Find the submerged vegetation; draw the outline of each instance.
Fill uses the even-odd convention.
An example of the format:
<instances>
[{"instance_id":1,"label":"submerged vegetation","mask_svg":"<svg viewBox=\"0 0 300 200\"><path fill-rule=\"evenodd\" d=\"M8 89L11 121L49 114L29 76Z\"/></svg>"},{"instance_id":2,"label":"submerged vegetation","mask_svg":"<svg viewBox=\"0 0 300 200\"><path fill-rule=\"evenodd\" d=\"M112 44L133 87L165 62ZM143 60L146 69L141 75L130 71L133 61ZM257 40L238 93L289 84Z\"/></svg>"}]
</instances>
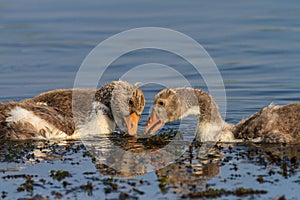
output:
<instances>
[{"instance_id":1,"label":"submerged vegetation","mask_svg":"<svg viewBox=\"0 0 300 200\"><path fill-rule=\"evenodd\" d=\"M234 190L218 189L208 188L210 189L208 189L204 191L186 194L181 196L183 197L181 198L215 198L219 197L232 195L240 197L250 195L254 195L265 194L268 192L265 190L258 190L242 188L238 188Z\"/></svg>"},{"instance_id":2,"label":"submerged vegetation","mask_svg":"<svg viewBox=\"0 0 300 200\"><path fill-rule=\"evenodd\" d=\"M168 131L170 132L164 132L157 135L153 135L153 136L141 139L141 142L148 148L155 148L159 147L159 148L163 147L168 144L173 140L175 139L179 139L181 134L181 133L178 132L173 130Z\"/></svg>"},{"instance_id":3,"label":"submerged vegetation","mask_svg":"<svg viewBox=\"0 0 300 200\"><path fill-rule=\"evenodd\" d=\"M112 167L100 163L81 141L38 141L2 142L0 148L1 184L2 198L23 198L40 199L83 198L87 196L95 198L100 197L110 199L140 199L153 197L162 198L222 198L229 196L256 198L260 197L269 198L298 198L297 188L300 181L300 164L299 156L300 146L286 146L282 144L217 144L205 155L199 154L202 144L194 143L184 152L179 152L183 155L171 163L160 165L153 165L158 162L164 162L165 158L155 151L167 145L173 140L180 138L180 133L172 131L148 138L116 137L110 140L123 149L133 151L135 156L143 153L142 149L152 152L158 157L154 156L149 164L159 167L151 171L146 168L137 177L135 173L122 175ZM290 190L277 190L278 185L285 183L289 185ZM126 158L127 165L132 161L135 168L136 159L143 159L143 157Z\"/></svg>"},{"instance_id":4,"label":"submerged vegetation","mask_svg":"<svg viewBox=\"0 0 300 200\"><path fill-rule=\"evenodd\" d=\"M71 175L68 171L60 170L55 171L57 170L51 170L50 172L50 176L55 180L61 181L62 180L66 178L67 177L71 177Z\"/></svg>"}]
</instances>

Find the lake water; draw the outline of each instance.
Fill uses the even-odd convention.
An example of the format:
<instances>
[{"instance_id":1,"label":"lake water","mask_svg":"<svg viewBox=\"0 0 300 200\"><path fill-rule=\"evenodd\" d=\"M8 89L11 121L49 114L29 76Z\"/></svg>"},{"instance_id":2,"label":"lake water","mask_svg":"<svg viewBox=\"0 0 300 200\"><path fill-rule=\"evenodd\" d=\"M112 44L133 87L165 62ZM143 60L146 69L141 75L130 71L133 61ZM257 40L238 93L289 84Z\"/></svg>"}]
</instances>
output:
<instances>
[{"instance_id":1,"label":"lake water","mask_svg":"<svg viewBox=\"0 0 300 200\"><path fill-rule=\"evenodd\" d=\"M184 33L202 45L216 63L224 82L227 99L226 121L234 123L246 117L272 102L280 105L300 101L300 63L300 1L283 2L279 1L215 1L205 2L191 1L187 2L181 1L164 2L158 1L142 2L134 0L126 1L84 1L80 0L64 1L47 1L27 0L26 2L14 1L0 1L0 101L12 101L31 97L45 91L60 88L72 88L81 63L94 47L109 37L126 30L141 27L160 27L172 29ZM148 199L153 198L168 199L185 197L211 188L228 190L227 195L222 194L221 199L239 199L238 195L229 193L238 188L251 188L255 190L266 190L266 194L245 195L246 198L276 199L283 196L288 199L300 199L299 184L300 179L299 168L299 146L278 146L241 144L228 146L224 144L219 147L219 152L202 160L192 156L197 153L197 147L193 148L175 163L159 170L128 177L110 176L109 170L104 170L95 164L90 156L84 156L86 152L80 141L61 144L37 142L30 144L5 142L0 148L2 178L0 186L0 192L9 199L41 195L45 197L80 198L84 197L108 199L122 197ZM195 87L206 90L207 86L203 80L186 69L190 69L185 61L167 52L145 49L129 53L116 60L106 72L99 84L119 79L130 67L148 63L161 63L182 71ZM153 84L142 86L147 100L145 110L140 122L141 126L145 124L154 95L163 87ZM51 176L51 170L67 170L72 176L59 181ZM42 152L41 148L47 150L47 159L43 156L38 162L30 157L33 150ZM33 180L35 184L32 191L18 189L22 183L28 183ZM146 72L140 74L140 79L145 79L150 75ZM176 78L166 77L171 82L177 82ZM88 182L93 184L93 192L91 193ZM10 152L15 148L19 157ZM176 128L176 124L170 124L167 128Z\"/></svg>"}]
</instances>

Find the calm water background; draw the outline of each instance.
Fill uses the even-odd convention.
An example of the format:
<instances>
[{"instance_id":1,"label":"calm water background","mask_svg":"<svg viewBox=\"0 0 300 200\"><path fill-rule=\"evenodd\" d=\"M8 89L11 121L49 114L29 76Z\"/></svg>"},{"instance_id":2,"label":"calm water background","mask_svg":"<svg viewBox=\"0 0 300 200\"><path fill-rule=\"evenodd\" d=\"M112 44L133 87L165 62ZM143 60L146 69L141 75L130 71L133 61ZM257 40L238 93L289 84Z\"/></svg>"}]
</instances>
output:
<instances>
[{"instance_id":1,"label":"calm water background","mask_svg":"<svg viewBox=\"0 0 300 200\"><path fill-rule=\"evenodd\" d=\"M21 100L51 89L64 88L72 88L74 79L82 61L96 45L110 36L132 28L149 26L170 28L181 32L191 37L200 43L213 58L219 69L224 81L227 97L227 110L226 121L234 123L258 110L272 102L276 104L286 104L300 100L300 64L300 1L295 1L214 1L206 2L192 1L186 2L177 0L168 2L154 1L141 3L134 0L126 1L82 1L78 0L62 1L53 0L49 1L27 0L26 2L1 0L0 8L0 101ZM186 66L184 62L165 52L149 51L139 51L124 56L114 63L115 68L106 74L103 82L119 79L119 69L151 62ZM146 108L141 123L145 122L154 95L161 87L151 85L144 88L147 101ZM198 88L206 89L205 82L191 75L187 77L193 81ZM150 180L152 176L148 174L143 177ZM146 73L139 76L147 76Z\"/></svg>"}]
</instances>

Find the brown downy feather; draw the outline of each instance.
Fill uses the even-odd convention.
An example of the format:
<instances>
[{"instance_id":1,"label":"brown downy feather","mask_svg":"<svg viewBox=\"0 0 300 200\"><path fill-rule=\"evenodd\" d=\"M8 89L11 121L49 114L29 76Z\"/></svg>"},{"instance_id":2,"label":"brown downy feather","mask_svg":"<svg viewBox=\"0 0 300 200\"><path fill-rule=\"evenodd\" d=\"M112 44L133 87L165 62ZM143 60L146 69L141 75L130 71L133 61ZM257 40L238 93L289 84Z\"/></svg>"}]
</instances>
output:
<instances>
[{"instance_id":1,"label":"brown downy feather","mask_svg":"<svg viewBox=\"0 0 300 200\"><path fill-rule=\"evenodd\" d=\"M22 102L23 103L11 102L6 103L0 103L0 139L30 139L38 136L42 136L48 130L39 130L35 129L33 125L29 122L25 122L21 121L7 123L7 119L10 115L11 110L17 106L25 109L32 113L38 117L48 122L58 129L64 132L68 135L71 135L74 131L75 127L72 118L67 116L62 115L53 108L42 105L38 105Z\"/></svg>"},{"instance_id":2,"label":"brown downy feather","mask_svg":"<svg viewBox=\"0 0 300 200\"><path fill-rule=\"evenodd\" d=\"M234 133L235 138L242 138L246 140L251 140L260 137L262 142L275 143L280 143L284 142L289 143L298 143L300 140L300 103L295 103L282 106L277 106L271 105L262 109L258 112L246 119L241 121L235 126Z\"/></svg>"}]
</instances>

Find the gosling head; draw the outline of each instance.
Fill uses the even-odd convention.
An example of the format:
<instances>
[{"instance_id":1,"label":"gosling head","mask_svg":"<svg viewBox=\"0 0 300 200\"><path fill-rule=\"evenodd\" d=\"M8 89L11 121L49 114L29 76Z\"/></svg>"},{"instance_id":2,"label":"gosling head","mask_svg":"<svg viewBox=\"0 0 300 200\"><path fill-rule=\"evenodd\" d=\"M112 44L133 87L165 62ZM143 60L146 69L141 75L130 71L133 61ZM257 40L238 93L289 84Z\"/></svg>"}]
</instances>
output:
<instances>
[{"instance_id":1,"label":"gosling head","mask_svg":"<svg viewBox=\"0 0 300 200\"><path fill-rule=\"evenodd\" d=\"M99 101L108 107L111 112L111 116L116 123L120 127L124 127L127 131L129 135L135 135L137 131L138 126L138 122L141 114L144 108L145 104L144 94L143 94L142 90L135 86L124 81L115 81L106 85L97 91L95 97L95 101Z\"/></svg>"},{"instance_id":2,"label":"gosling head","mask_svg":"<svg viewBox=\"0 0 300 200\"><path fill-rule=\"evenodd\" d=\"M173 89L164 89L156 95L153 105L153 109L152 110L151 115L148 120L146 126L144 130L144 133L151 135L155 134L159 129L163 127L165 123L176 121L180 119L181 119L181 106L180 101L176 93Z\"/></svg>"},{"instance_id":3,"label":"gosling head","mask_svg":"<svg viewBox=\"0 0 300 200\"><path fill-rule=\"evenodd\" d=\"M155 134L165 123L173 122L184 118L191 115L196 116L200 119L202 119L201 114L204 116L208 113L203 109L206 109L206 104L210 102L210 98L208 94L200 90L189 88L172 88L170 89L165 89L158 93L155 98L151 115L148 120L145 128L144 133L151 135Z\"/></svg>"}]
</instances>

